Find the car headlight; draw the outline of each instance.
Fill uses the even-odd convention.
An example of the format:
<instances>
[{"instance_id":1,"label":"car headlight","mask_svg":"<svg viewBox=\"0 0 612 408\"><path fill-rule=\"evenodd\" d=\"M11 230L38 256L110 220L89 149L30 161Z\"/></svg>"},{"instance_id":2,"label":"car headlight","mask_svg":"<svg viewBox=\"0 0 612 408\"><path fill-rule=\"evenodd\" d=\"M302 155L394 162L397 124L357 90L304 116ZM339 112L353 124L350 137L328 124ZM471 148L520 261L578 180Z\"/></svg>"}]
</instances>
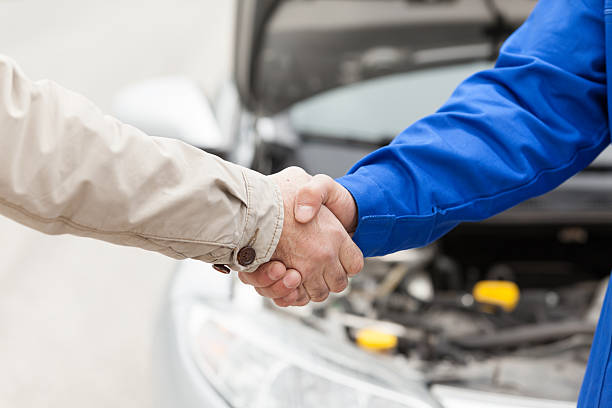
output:
<instances>
[{"instance_id":1,"label":"car headlight","mask_svg":"<svg viewBox=\"0 0 612 408\"><path fill-rule=\"evenodd\" d=\"M380 359L369 355L349 344L326 338L320 333L293 320L265 310L250 313L244 310L223 309L202 303L197 303L192 306L189 316L190 346L192 354L201 372L228 404L236 408L248 407L277 408L293 407L298 408L344 406L362 408L425 408L440 407L429 394L423 382L419 380L414 372L400 372L407 369L398 365L397 371L381 368ZM395 366L392 357L388 357L390 366Z\"/></svg>"}]
</instances>

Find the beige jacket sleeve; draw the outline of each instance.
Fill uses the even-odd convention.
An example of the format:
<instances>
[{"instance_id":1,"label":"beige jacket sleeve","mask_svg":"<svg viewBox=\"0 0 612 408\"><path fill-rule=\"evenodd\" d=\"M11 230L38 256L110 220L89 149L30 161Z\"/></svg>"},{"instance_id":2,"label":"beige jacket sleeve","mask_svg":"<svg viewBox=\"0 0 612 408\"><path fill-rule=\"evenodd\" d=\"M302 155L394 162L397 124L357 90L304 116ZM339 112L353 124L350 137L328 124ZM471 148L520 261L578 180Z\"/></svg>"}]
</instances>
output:
<instances>
[{"instance_id":1,"label":"beige jacket sleeve","mask_svg":"<svg viewBox=\"0 0 612 408\"><path fill-rule=\"evenodd\" d=\"M0 57L0 214L40 231L50 234L72 234L155 251L177 259L192 258L211 263L226 264L232 269L251 271L271 258L281 234L283 222L283 204L278 187L263 175L230 163L176 140L149 136L104 114L88 100L49 81L33 82L26 78L11 59ZM255 256L240 257L243 265L238 262L238 252L245 247L253 247Z\"/></svg>"}]
</instances>

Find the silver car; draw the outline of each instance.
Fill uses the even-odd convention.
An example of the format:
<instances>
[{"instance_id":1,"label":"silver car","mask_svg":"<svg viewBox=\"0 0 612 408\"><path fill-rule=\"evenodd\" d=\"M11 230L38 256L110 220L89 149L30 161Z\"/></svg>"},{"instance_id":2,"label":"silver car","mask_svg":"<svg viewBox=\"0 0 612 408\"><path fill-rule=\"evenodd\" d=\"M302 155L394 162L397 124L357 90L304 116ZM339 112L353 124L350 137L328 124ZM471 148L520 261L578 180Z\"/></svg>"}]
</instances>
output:
<instances>
[{"instance_id":1,"label":"silver car","mask_svg":"<svg viewBox=\"0 0 612 408\"><path fill-rule=\"evenodd\" d=\"M169 287L157 334L155 363L161 407L346 407L385 408L573 407L575 403L610 269L605 252L612 237L612 201L606 193L612 186L612 163L607 152L590 167L550 193L531 200L485 222L463 224L434 245L370 260L344 293L304 308L278 309L251 289L199 262L182 261ZM191 80L184 78L161 78L130 86L116 97L115 113L124 120L157 135L175 137L240 164L268 173L296 164L311 172L341 176L361 157L388 142L412 122L438 108L462 79L477 71L492 66L502 41L526 19L535 1L469 0L242 0L237 4L234 80L220 87L218 97L209 102Z\"/></svg>"}]
</instances>

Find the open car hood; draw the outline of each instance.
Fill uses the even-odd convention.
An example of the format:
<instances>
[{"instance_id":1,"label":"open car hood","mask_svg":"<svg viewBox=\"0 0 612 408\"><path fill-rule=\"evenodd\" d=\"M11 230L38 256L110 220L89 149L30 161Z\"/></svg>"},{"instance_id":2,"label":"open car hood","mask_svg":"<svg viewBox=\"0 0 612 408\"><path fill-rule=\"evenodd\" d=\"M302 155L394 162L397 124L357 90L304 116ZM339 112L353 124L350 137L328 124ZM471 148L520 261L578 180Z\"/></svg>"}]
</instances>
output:
<instances>
[{"instance_id":1,"label":"open car hood","mask_svg":"<svg viewBox=\"0 0 612 408\"><path fill-rule=\"evenodd\" d=\"M471 60L494 59L503 40L525 20L535 4L534 0L282 0L238 0L235 57L235 78L242 101L253 112L264 115L276 114L294 103L326 90L384 75Z\"/></svg>"}]
</instances>

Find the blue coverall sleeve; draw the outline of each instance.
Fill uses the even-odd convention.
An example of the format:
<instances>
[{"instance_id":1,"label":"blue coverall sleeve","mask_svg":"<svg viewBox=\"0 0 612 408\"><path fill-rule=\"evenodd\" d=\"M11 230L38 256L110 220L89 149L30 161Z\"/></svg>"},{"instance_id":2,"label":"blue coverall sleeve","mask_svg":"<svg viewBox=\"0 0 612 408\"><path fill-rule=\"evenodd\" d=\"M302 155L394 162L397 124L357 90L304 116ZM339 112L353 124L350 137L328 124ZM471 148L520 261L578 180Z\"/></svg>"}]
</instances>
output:
<instances>
[{"instance_id":1,"label":"blue coverall sleeve","mask_svg":"<svg viewBox=\"0 0 612 408\"><path fill-rule=\"evenodd\" d=\"M359 220L354 239L367 257L429 244L463 221L476 221L492 216L526 199L549 191L588 165L609 143L606 90L603 9L602 0L540 0L530 17L505 43L494 68L477 73L462 83L438 112L415 123L398 136L391 144L365 157L338 181L351 192L358 206ZM419 98L417 94L406 98Z\"/></svg>"}]
</instances>

